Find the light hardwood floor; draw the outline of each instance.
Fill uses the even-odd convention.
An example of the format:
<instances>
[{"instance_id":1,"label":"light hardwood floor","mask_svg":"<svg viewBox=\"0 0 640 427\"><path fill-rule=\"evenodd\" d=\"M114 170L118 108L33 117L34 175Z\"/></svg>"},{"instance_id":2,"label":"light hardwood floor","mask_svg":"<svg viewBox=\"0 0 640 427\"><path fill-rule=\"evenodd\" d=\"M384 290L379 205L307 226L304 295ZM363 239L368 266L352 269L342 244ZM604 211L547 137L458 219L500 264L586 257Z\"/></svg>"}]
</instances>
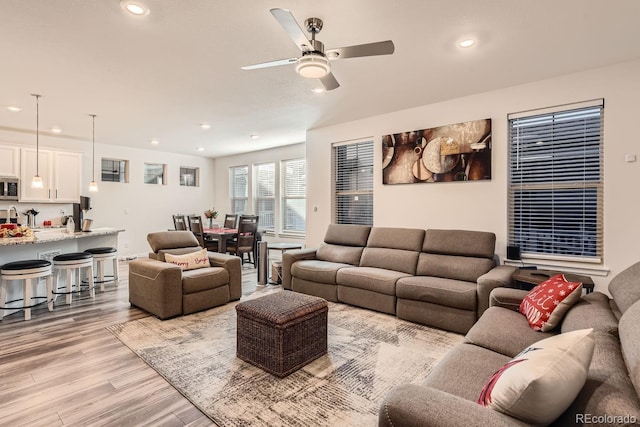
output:
<instances>
[{"instance_id":1,"label":"light hardwood floor","mask_svg":"<svg viewBox=\"0 0 640 427\"><path fill-rule=\"evenodd\" d=\"M157 426L209 426L214 424L157 373L105 329L108 326L148 316L146 312L130 306L128 302L128 264L121 261L119 271L121 280L118 287L108 283L103 293L97 287L95 301L85 292L69 306L64 303L64 296L59 296L52 313L43 305L32 310L32 319L24 322L22 311L6 317L0 324L0 426L60 426L64 425L85 426L109 425L118 426L152 425ZM256 292L256 270L246 265L243 269L243 296ZM270 292L278 286L259 287L257 292Z\"/></svg>"}]
</instances>

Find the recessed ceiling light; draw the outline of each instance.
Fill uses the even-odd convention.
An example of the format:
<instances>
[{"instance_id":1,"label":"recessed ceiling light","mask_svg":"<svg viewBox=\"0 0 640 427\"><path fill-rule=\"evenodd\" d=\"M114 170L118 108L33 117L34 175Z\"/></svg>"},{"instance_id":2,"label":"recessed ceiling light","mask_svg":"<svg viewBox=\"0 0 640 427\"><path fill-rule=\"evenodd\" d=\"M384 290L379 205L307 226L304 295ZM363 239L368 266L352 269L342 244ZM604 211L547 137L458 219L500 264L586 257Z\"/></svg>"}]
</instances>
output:
<instances>
[{"instance_id":1,"label":"recessed ceiling light","mask_svg":"<svg viewBox=\"0 0 640 427\"><path fill-rule=\"evenodd\" d=\"M17 106L11 105L9 106L7 106L7 109L10 111L15 112L19 112L23 109Z\"/></svg>"},{"instance_id":2,"label":"recessed ceiling light","mask_svg":"<svg viewBox=\"0 0 640 427\"><path fill-rule=\"evenodd\" d=\"M259 135L255 134L251 134L250 137L251 139L255 139L254 140L259 138Z\"/></svg>"},{"instance_id":3,"label":"recessed ceiling light","mask_svg":"<svg viewBox=\"0 0 640 427\"><path fill-rule=\"evenodd\" d=\"M159 144L159 141L154 139L150 141L152 143L150 144L157 145Z\"/></svg>"},{"instance_id":4,"label":"recessed ceiling light","mask_svg":"<svg viewBox=\"0 0 640 427\"><path fill-rule=\"evenodd\" d=\"M472 46L475 44L475 40L471 39L466 39L459 42L459 46L465 48L467 48Z\"/></svg>"},{"instance_id":5,"label":"recessed ceiling light","mask_svg":"<svg viewBox=\"0 0 640 427\"><path fill-rule=\"evenodd\" d=\"M148 15L150 11L148 7L139 1L127 0L121 0L120 4L123 9L132 14L138 16L144 16Z\"/></svg>"},{"instance_id":6,"label":"recessed ceiling light","mask_svg":"<svg viewBox=\"0 0 640 427\"><path fill-rule=\"evenodd\" d=\"M211 125L209 124L204 123L200 125L201 128L205 130L207 130L211 128Z\"/></svg>"},{"instance_id":7,"label":"recessed ceiling light","mask_svg":"<svg viewBox=\"0 0 640 427\"><path fill-rule=\"evenodd\" d=\"M197 147L196 150L199 151L204 151L204 148L202 147Z\"/></svg>"},{"instance_id":8,"label":"recessed ceiling light","mask_svg":"<svg viewBox=\"0 0 640 427\"><path fill-rule=\"evenodd\" d=\"M51 132L54 133L58 134L62 132L62 130L58 127L56 126L51 128Z\"/></svg>"},{"instance_id":9,"label":"recessed ceiling light","mask_svg":"<svg viewBox=\"0 0 640 427\"><path fill-rule=\"evenodd\" d=\"M325 89L320 87L317 87L312 89L312 92L317 93L321 93L325 92Z\"/></svg>"}]
</instances>

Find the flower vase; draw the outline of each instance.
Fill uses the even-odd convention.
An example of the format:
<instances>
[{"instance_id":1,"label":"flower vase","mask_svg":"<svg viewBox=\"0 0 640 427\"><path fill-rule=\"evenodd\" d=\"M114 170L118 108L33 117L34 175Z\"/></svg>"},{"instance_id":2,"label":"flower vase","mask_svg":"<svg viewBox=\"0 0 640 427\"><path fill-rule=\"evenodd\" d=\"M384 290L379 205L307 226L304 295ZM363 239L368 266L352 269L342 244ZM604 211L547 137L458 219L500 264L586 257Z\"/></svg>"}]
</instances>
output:
<instances>
[{"instance_id":1,"label":"flower vase","mask_svg":"<svg viewBox=\"0 0 640 427\"><path fill-rule=\"evenodd\" d=\"M212 217L208 218L209 220L209 227L207 228L211 228L209 229L213 228L213 218Z\"/></svg>"}]
</instances>

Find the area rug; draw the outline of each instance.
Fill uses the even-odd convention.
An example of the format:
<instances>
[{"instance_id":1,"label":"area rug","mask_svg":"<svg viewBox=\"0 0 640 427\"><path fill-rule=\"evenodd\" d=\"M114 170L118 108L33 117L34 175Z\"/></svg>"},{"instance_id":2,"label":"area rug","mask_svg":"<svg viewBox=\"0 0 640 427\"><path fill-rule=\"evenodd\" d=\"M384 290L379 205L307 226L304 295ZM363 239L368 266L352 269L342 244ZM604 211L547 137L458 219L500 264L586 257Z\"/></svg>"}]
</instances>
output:
<instances>
[{"instance_id":1,"label":"area rug","mask_svg":"<svg viewBox=\"0 0 640 427\"><path fill-rule=\"evenodd\" d=\"M328 353L287 377L280 379L236 358L236 317L235 304L229 304L207 311L164 321L150 317L112 326L107 328L219 426L376 426L378 409L385 395L395 386L406 383L421 383L445 353L463 338L459 335L400 320L393 316L341 304L329 303L328 326Z\"/></svg>"}]
</instances>

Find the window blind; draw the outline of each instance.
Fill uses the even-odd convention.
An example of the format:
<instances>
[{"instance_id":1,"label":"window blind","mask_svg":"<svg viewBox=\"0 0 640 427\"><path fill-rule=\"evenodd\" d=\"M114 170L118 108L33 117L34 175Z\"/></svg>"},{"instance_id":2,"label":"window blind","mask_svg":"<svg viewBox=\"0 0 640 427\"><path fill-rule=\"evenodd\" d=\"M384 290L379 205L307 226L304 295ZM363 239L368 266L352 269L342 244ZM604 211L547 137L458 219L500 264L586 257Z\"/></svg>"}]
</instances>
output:
<instances>
[{"instance_id":1,"label":"window blind","mask_svg":"<svg viewBox=\"0 0 640 427\"><path fill-rule=\"evenodd\" d=\"M306 159L293 159L291 160L282 161L281 165L282 185L282 209L283 213L282 220L282 230L286 233L303 233L306 229Z\"/></svg>"},{"instance_id":2,"label":"window blind","mask_svg":"<svg viewBox=\"0 0 640 427\"><path fill-rule=\"evenodd\" d=\"M260 224L260 228L267 231L274 231L275 223L275 163L269 163L254 165L254 172L256 185L255 194L255 211L259 217Z\"/></svg>"},{"instance_id":3,"label":"window blind","mask_svg":"<svg viewBox=\"0 0 640 427\"><path fill-rule=\"evenodd\" d=\"M338 224L352 224L373 225L373 141L362 141L348 144L334 144L333 149L334 183L334 222Z\"/></svg>"},{"instance_id":4,"label":"window blind","mask_svg":"<svg viewBox=\"0 0 640 427\"><path fill-rule=\"evenodd\" d=\"M595 104L551 112L509 115L509 191L508 195L509 223L509 244L519 246L523 254L538 254L561 258L576 257L586 261L602 261L602 242L603 160L602 139L604 104L601 99Z\"/></svg>"},{"instance_id":5,"label":"window blind","mask_svg":"<svg viewBox=\"0 0 640 427\"><path fill-rule=\"evenodd\" d=\"M237 214L243 214L247 213L248 207L248 166L230 167L230 189L232 213Z\"/></svg>"}]
</instances>

